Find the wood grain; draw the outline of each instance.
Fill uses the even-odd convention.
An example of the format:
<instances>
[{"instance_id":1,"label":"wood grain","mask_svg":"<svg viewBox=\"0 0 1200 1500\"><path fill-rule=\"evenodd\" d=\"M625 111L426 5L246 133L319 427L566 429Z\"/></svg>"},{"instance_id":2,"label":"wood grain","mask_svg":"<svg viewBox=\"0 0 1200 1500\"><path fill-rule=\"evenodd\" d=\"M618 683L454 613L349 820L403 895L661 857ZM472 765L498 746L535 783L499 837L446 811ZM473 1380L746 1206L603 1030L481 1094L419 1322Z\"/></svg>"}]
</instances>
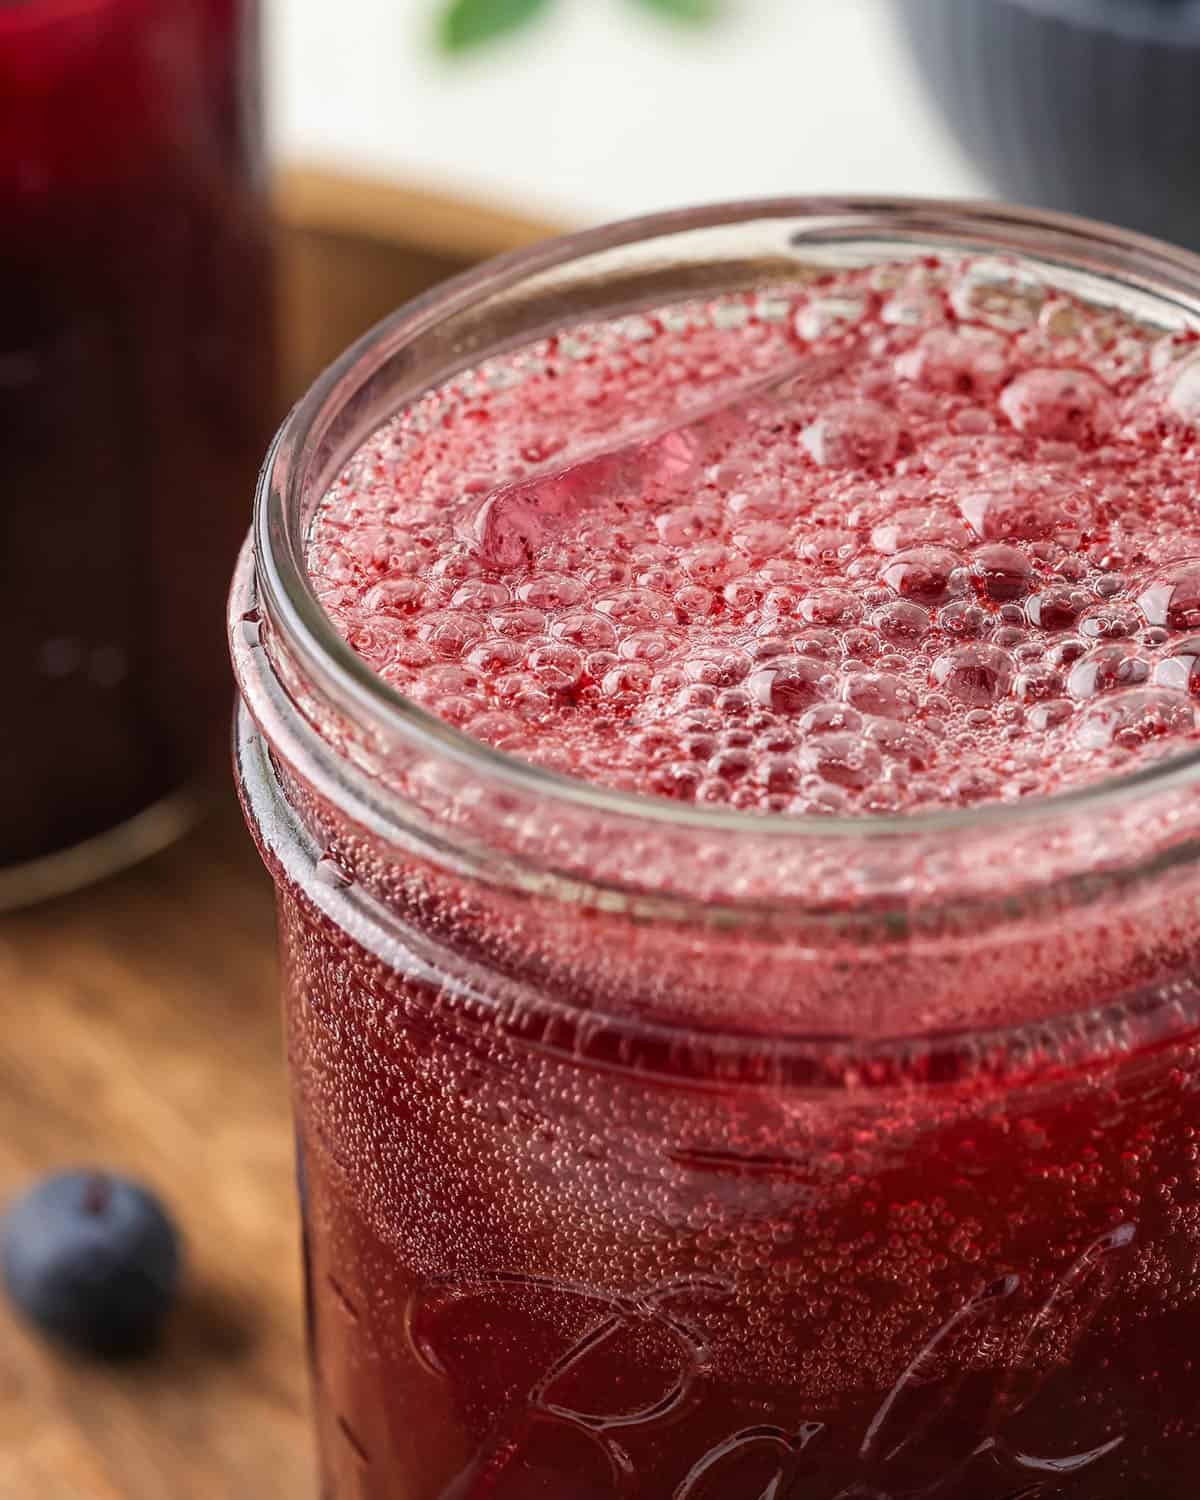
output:
<instances>
[{"instance_id":1,"label":"wood grain","mask_svg":"<svg viewBox=\"0 0 1200 1500\"><path fill-rule=\"evenodd\" d=\"M519 248L556 231L550 224L467 203L439 194L359 177L345 177L315 169L296 168L279 176L274 195L281 232L281 292L285 366L289 391L299 395L330 360L362 333L414 295L488 257Z\"/></svg>"},{"instance_id":2,"label":"wood grain","mask_svg":"<svg viewBox=\"0 0 1200 1500\"><path fill-rule=\"evenodd\" d=\"M0 1030L0 1190L11 1191L40 1171L96 1161L136 1174L160 1191L179 1217L188 1245L187 1293L162 1352L152 1360L116 1370L95 1368L51 1350L0 1313L0 1495L192 1500L301 1496L311 1492L290 1137L277 1019L270 892L234 808L227 803L208 823L165 855L90 892L6 919L0 934L0 985L7 1023Z\"/></svg>"},{"instance_id":3,"label":"wood grain","mask_svg":"<svg viewBox=\"0 0 1200 1500\"><path fill-rule=\"evenodd\" d=\"M180 1219L189 1250L186 1294L162 1350L148 1361L116 1369L94 1367L48 1348L0 1306L0 1500L299 1500L314 1495L290 1129L279 1031L271 892L228 788L219 810L195 833L160 857L88 892L0 920L0 1200L44 1171L97 1162L140 1176L162 1193ZM430 199L311 172L285 177L279 189L285 392L289 400L346 344L404 299L483 255L536 236L541 226Z\"/></svg>"}]
</instances>

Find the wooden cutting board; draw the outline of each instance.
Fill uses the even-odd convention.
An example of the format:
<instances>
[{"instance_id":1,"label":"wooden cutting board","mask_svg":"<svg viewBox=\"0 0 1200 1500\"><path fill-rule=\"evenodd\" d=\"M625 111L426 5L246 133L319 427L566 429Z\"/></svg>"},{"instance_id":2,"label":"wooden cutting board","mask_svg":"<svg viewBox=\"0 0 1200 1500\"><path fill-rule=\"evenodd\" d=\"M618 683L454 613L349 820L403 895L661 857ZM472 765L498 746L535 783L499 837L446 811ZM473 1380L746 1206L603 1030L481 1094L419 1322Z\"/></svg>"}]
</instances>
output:
<instances>
[{"instance_id":1,"label":"wooden cutting board","mask_svg":"<svg viewBox=\"0 0 1200 1500\"><path fill-rule=\"evenodd\" d=\"M84 893L0 920L0 1200L44 1171L97 1162L140 1176L160 1191L179 1217L190 1250L186 1295L160 1354L123 1370L96 1367L49 1350L0 1307L0 1500L307 1500L317 1494L311 1448L290 1131L279 1029L271 891L228 789L223 807L190 837L153 861ZM283 175L278 187L286 399L290 402L341 348L406 298L481 258L538 238L547 226L440 197L308 170Z\"/></svg>"}]
</instances>

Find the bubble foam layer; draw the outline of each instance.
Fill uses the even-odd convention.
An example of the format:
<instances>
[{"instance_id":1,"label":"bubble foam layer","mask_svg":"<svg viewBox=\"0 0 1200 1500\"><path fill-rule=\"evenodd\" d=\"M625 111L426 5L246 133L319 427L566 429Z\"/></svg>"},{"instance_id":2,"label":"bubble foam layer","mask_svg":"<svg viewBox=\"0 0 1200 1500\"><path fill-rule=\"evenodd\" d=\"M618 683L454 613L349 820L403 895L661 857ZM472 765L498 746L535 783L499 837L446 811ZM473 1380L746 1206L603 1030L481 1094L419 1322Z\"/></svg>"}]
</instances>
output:
<instances>
[{"instance_id":1,"label":"bubble foam layer","mask_svg":"<svg viewBox=\"0 0 1200 1500\"><path fill-rule=\"evenodd\" d=\"M431 712L506 752L594 782L678 800L795 814L888 813L1033 797L1096 781L1196 745L1200 608L1200 337L1152 328L1046 287L1026 269L991 260L865 268L759 296L748 294L578 329L485 365L428 396L374 433L329 490L313 524L308 561L316 593L338 629L374 671Z\"/></svg>"}]
</instances>

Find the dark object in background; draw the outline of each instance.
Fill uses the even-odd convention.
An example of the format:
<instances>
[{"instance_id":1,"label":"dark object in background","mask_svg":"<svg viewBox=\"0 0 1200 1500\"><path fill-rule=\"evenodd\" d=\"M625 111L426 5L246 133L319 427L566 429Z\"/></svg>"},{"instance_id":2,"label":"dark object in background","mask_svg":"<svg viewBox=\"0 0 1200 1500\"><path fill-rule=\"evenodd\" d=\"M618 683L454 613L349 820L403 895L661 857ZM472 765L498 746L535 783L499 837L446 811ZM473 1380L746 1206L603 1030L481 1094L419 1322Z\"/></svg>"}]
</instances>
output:
<instances>
[{"instance_id":1,"label":"dark object in background","mask_svg":"<svg viewBox=\"0 0 1200 1500\"><path fill-rule=\"evenodd\" d=\"M181 1262L179 1235L157 1199L138 1184L98 1171L66 1173L43 1180L9 1209L0 1228L0 1258L5 1286L14 1304L37 1328L80 1352L109 1359L143 1353L154 1344L177 1292Z\"/></svg>"},{"instance_id":2,"label":"dark object in background","mask_svg":"<svg viewBox=\"0 0 1200 1500\"><path fill-rule=\"evenodd\" d=\"M920 71L963 146L1004 197L1036 206L1075 211L1200 249L1200 3L1196 0L898 0L902 23Z\"/></svg>"},{"instance_id":3,"label":"dark object in background","mask_svg":"<svg viewBox=\"0 0 1200 1500\"><path fill-rule=\"evenodd\" d=\"M247 522L254 476L275 417L268 224L259 100L258 0L25 0L0 6L0 625L4 641L5 705L0 721L0 909L83 883L152 850L185 827L196 784L226 771L230 688L222 626L227 579Z\"/></svg>"}]
</instances>

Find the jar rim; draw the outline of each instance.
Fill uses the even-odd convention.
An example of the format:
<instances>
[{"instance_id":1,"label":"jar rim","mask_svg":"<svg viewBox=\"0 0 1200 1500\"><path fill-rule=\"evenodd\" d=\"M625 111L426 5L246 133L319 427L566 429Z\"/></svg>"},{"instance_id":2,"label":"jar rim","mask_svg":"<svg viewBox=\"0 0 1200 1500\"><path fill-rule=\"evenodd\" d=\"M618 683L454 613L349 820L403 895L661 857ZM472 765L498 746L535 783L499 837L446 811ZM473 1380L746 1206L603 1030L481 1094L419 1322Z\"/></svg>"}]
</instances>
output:
<instances>
[{"instance_id":1,"label":"jar rim","mask_svg":"<svg viewBox=\"0 0 1200 1500\"><path fill-rule=\"evenodd\" d=\"M497 291L516 286L601 252L684 231L731 227L761 220L792 221L788 245L912 241L1042 258L1070 270L1088 270L1160 299L1173 295L1188 317L1200 326L1200 256L1149 237L1075 216L980 201L858 196L743 200L645 215L558 237L487 261L405 304L362 336L318 378L280 427L264 462L255 496L252 548L257 598L274 634L279 633L298 668L340 710L401 742L464 767L489 784L547 802L705 835L834 840L861 846L931 835L990 832L1123 805L1144 795L1191 787L1200 777L1200 748L1052 795L964 808L895 814L808 817L679 802L593 783L536 765L476 740L412 701L374 672L340 635L316 597L304 566L303 541L289 533L286 508L303 482L314 435L323 417L354 396L369 374L435 323ZM475 363L493 351L474 350Z\"/></svg>"}]
</instances>

